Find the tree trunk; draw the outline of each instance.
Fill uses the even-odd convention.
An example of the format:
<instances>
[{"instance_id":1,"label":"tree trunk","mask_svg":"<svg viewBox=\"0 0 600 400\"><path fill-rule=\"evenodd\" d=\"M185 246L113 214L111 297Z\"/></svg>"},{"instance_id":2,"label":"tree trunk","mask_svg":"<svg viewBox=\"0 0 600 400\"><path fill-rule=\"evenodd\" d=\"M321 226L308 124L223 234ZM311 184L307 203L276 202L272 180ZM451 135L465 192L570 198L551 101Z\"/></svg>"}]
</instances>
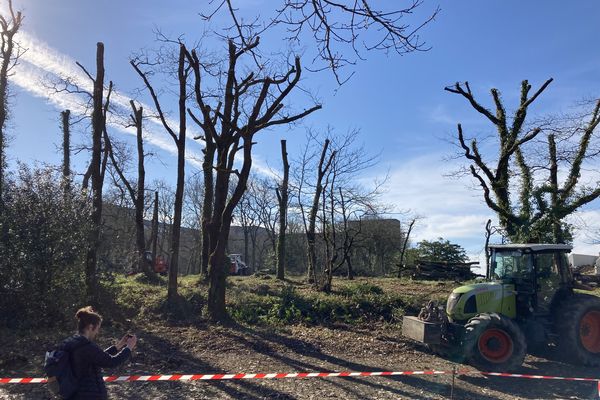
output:
<instances>
[{"instance_id":1,"label":"tree trunk","mask_svg":"<svg viewBox=\"0 0 600 400\"><path fill-rule=\"evenodd\" d=\"M404 265L404 259L407 246L410 236L413 227L417 219L413 219L409 225L403 245L402 250L400 256L399 266L398 273L398 278L402 277L401 276L401 272Z\"/></svg>"},{"instance_id":2,"label":"tree trunk","mask_svg":"<svg viewBox=\"0 0 600 400\"><path fill-rule=\"evenodd\" d=\"M226 280L228 269L226 253L226 247L228 240L230 223L231 219L223 215L225 212L227 201L229 182L229 174L226 169L227 165L226 154L219 154L217 163L218 169L215 187L215 197L213 215L209 226L209 230L211 249L208 274L209 280L208 309L209 317L214 321L221 321L227 318L227 314L225 304Z\"/></svg>"},{"instance_id":3,"label":"tree trunk","mask_svg":"<svg viewBox=\"0 0 600 400\"><path fill-rule=\"evenodd\" d=\"M489 280L490 276L489 275L490 267L490 256L489 243L492 233L492 229L491 225L492 221L491 219L488 219L485 229L486 233L485 234L485 249L486 265L486 276Z\"/></svg>"},{"instance_id":4,"label":"tree trunk","mask_svg":"<svg viewBox=\"0 0 600 400\"><path fill-rule=\"evenodd\" d=\"M94 79L93 100L92 127L92 156L90 168L92 189L92 211L91 216L92 226L89 237L85 272L87 296L89 300L92 304L96 303L97 297L97 278L96 274L97 264L97 251L99 244L101 230L102 210L102 190L103 184L101 170L102 140L105 121L103 115L104 73L104 46L102 42L97 42L96 67L96 78Z\"/></svg>"},{"instance_id":5,"label":"tree trunk","mask_svg":"<svg viewBox=\"0 0 600 400\"><path fill-rule=\"evenodd\" d=\"M246 263L249 261L250 235L249 229L251 229L247 226L243 226L245 227L242 227L243 231L244 241L244 262Z\"/></svg>"},{"instance_id":6,"label":"tree trunk","mask_svg":"<svg viewBox=\"0 0 600 400\"><path fill-rule=\"evenodd\" d=\"M64 110L61 114L63 137L63 166L62 171L63 177L65 184L69 184L71 172L70 167L70 110Z\"/></svg>"},{"instance_id":7,"label":"tree trunk","mask_svg":"<svg viewBox=\"0 0 600 400\"><path fill-rule=\"evenodd\" d=\"M351 262L351 258L348 254L345 256L345 260L347 265L347 279L349 280L353 280L354 278L354 274L353 267Z\"/></svg>"},{"instance_id":8,"label":"tree trunk","mask_svg":"<svg viewBox=\"0 0 600 400\"><path fill-rule=\"evenodd\" d=\"M157 254L158 230L158 205L159 207L158 200L159 194L157 190L155 193L154 206L152 224L151 242L152 254L152 260L153 264L156 260Z\"/></svg>"},{"instance_id":9,"label":"tree trunk","mask_svg":"<svg viewBox=\"0 0 600 400\"><path fill-rule=\"evenodd\" d=\"M208 227L212 217L214 198L213 165L215 150L215 144L208 136L205 140L205 144L203 164L204 190L204 195L202 209L202 236L201 275L208 276L208 269L211 245L210 244L210 235L208 232L209 227Z\"/></svg>"},{"instance_id":10,"label":"tree trunk","mask_svg":"<svg viewBox=\"0 0 600 400\"><path fill-rule=\"evenodd\" d=\"M178 152L177 171L177 183L175 196L174 213L174 217L172 229L172 237L171 242L168 291L168 300L171 302L175 300L177 296L177 287L180 237L185 177L185 163L186 119L186 96L187 82L185 68L185 48L181 44L180 51L178 68L179 92L179 136L176 142Z\"/></svg>"},{"instance_id":11,"label":"tree trunk","mask_svg":"<svg viewBox=\"0 0 600 400\"><path fill-rule=\"evenodd\" d=\"M284 172L283 179L280 190L277 191L277 194L279 202L279 234L277 242L277 279L283 280L285 277L286 243L287 214L288 204L288 192L289 170L289 166L286 148L286 140L281 140L281 149Z\"/></svg>"},{"instance_id":12,"label":"tree trunk","mask_svg":"<svg viewBox=\"0 0 600 400\"><path fill-rule=\"evenodd\" d=\"M145 167L144 163L145 159L143 144L143 108L136 108L132 100L131 102L135 126L136 126L138 165L137 193L134 199L136 211L135 219L136 227L136 239L138 254L138 264L139 270L143 272L149 280L156 280L156 275L151 265L148 264L145 255L146 251L144 217L145 197Z\"/></svg>"}]
</instances>

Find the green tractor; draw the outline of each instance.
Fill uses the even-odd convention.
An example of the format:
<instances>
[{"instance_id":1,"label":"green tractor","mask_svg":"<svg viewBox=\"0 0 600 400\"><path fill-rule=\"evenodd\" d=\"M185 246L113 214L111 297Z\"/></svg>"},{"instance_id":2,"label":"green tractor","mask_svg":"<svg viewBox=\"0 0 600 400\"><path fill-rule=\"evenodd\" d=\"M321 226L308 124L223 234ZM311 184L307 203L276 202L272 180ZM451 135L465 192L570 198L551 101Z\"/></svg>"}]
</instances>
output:
<instances>
[{"instance_id":1,"label":"green tractor","mask_svg":"<svg viewBox=\"0 0 600 400\"><path fill-rule=\"evenodd\" d=\"M472 365L483 371L511 371L521 366L527 352L543 348L552 343L573 362L589 366L600 366L600 298L592 295L577 293L575 289L591 290L574 279L566 257L572 246L559 244L510 244L506 245L490 245L491 259L485 282L456 287L448 298L445 311L431 302L423 309L418 317L405 317L403 321L403 335L426 344L435 352Z\"/></svg>"}]
</instances>

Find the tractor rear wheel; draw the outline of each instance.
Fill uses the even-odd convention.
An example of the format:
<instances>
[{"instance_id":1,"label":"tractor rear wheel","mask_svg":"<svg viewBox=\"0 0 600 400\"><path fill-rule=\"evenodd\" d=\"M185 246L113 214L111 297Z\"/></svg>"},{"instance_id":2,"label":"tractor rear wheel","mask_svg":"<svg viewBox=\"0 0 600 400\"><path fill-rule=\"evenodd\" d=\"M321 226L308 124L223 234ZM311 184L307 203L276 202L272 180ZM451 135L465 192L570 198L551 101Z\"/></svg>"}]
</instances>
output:
<instances>
[{"instance_id":1,"label":"tractor rear wheel","mask_svg":"<svg viewBox=\"0 0 600 400\"><path fill-rule=\"evenodd\" d=\"M508 318L495 313L489 314L485 313L470 319L465 326L465 333L463 341L463 347L466 358L469 363L480 370L488 372L498 371L502 372L514 370L522 365L526 352L527 347L524 334L515 322Z\"/></svg>"},{"instance_id":2,"label":"tractor rear wheel","mask_svg":"<svg viewBox=\"0 0 600 400\"><path fill-rule=\"evenodd\" d=\"M565 304L559 308L555 321L555 325L559 335L559 340L558 345L562 354L570 355L571 360L584 365L596 367L600 366L600 298L591 295L577 294L565 300Z\"/></svg>"}]
</instances>

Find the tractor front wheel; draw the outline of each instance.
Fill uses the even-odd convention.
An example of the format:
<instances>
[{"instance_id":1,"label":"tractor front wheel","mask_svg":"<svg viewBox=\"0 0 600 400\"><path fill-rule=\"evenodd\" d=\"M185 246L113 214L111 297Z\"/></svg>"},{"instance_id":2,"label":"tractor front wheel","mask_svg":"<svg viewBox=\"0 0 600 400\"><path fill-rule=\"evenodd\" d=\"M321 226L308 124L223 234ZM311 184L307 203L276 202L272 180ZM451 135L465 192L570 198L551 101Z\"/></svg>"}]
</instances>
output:
<instances>
[{"instance_id":1,"label":"tractor front wheel","mask_svg":"<svg viewBox=\"0 0 600 400\"><path fill-rule=\"evenodd\" d=\"M559 334L559 340L558 344L562 354L568 355L575 362L588 366L596 367L600 366L600 298L591 295L578 294L565 300L565 304L559 309L555 322L556 327Z\"/></svg>"},{"instance_id":2,"label":"tractor front wheel","mask_svg":"<svg viewBox=\"0 0 600 400\"><path fill-rule=\"evenodd\" d=\"M527 349L525 337L520 328L511 319L495 313L490 314L481 314L469 320L465 326L465 333L463 341L463 347L466 358L469 363L480 370L489 372L498 371L502 372L514 370L522 365Z\"/></svg>"}]
</instances>

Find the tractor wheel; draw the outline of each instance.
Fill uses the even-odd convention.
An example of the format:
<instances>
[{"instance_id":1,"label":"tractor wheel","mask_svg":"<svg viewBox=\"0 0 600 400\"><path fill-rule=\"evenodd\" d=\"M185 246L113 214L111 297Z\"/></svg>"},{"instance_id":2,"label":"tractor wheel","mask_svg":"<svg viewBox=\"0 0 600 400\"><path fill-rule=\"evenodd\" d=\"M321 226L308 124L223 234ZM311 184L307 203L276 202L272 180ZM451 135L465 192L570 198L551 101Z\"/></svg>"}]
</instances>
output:
<instances>
[{"instance_id":1,"label":"tractor wheel","mask_svg":"<svg viewBox=\"0 0 600 400\"><path fill-rule=\"evenodd\" d=\"M488 372L498 371L502 372L514 370L522 365L526 352L527 347L524 334L515 322L508 318L493 312L492 314L481 314L469 320L465 326L465 334L463 340L463 347L465 356L469 363L480 370Z\"/></svg>"},{"instance_id":2,"label":"tractor wheel","mask_svg":"<svg viewBox=\"0 0 600 400\"><path fill-rule=\"evenodd\" d=\"M559 340L558 345L561 353L569 356L574 361L583 365L596 367L600 366L600 298L590 295L578 294L565 300L565 303L559 308L555 322L556 329L559 334Z\"/></svg>"}]
</instances>

